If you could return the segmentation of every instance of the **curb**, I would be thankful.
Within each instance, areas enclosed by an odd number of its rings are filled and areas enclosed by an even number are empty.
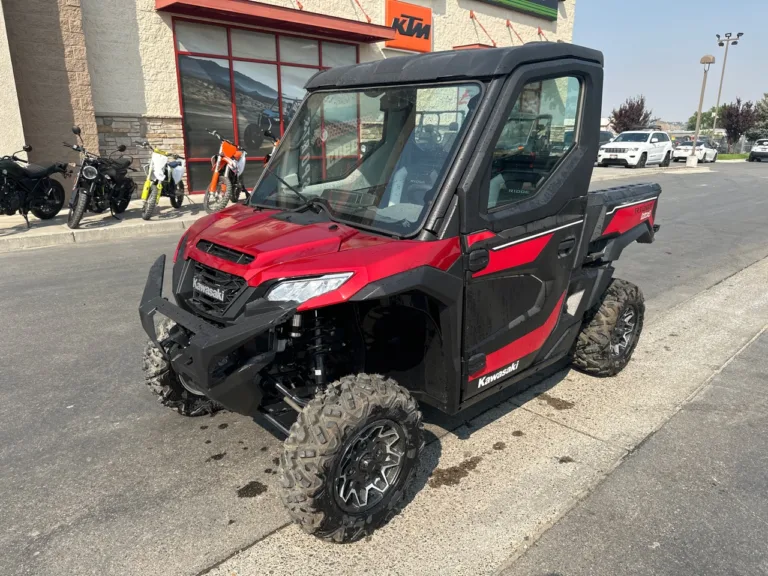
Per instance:
[[[70,230],[64,230],[55,233],[26,236],[16,236],[0,237],[0,253],[7,253],[19,250],[31,249],[83,243],[98,242],[135,237],[159,235],[182,231],[195,222],[196,218],[180,218],[166,221],[154,221],[126,226],[113,226],[101,228]]]

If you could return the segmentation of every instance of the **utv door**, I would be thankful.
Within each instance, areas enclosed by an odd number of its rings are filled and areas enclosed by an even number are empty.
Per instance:
[[[597,64],[570,59],[522,66],[507,79],[496,106],[487,119],[486,129],[460,187],[462,248],[464,252],[465,276],[462,389],[461,406],[471,403],[552,361],[562,357],[569,350],[578,319],[562,316],[572,275],[582,237],[587,192],[598,145],[602,70]],[[548,127],[527,125],[543,114],[553,117]],[[523,134],[530,135],[524,144],[521,139]]]

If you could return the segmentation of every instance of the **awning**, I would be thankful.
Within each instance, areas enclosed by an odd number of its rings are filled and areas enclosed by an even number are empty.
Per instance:
[[[299,10],[264,4],[247,0],[155,0],[155,10],[194,17],[215,19],[240,24],[245,24],[270,28],[282,31],[319,35],[354,42],[366,43],[393,40],[395,36],[395,30],[389,27]]]

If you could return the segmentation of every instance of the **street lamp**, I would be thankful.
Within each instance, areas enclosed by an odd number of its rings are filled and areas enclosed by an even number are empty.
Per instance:
[[[721,38],[720,34],[716,34],[718,45],[721,47],[725,46],[725,52],[718,93],[717,102],[713,116],[713,123],[712,132],[713,136],[716,127],[720,101],[725,69],[727,62],[728,49],[731,44],[736,45],[738,41],[743,35],[741,32],[737,33],[736,37],[732,37],[732,33],[728,32]]]
[[[711,55],[706,55],[701,58],[700,62],[704,67],[704,72],[702,85],[699,105],[697,114],[697,118],[695,134],[692,146],[692,150],[686,161],[686,166],[691,167],[697,167],[698,159],[696,155],[696,148],[699,136],[701,119],[701,115],[705,91],[708,72],[711,65],[715,63],[715,57]]]

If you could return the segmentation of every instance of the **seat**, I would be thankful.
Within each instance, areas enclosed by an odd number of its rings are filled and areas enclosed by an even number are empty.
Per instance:
[[[33,179],[40,179],[48,176],[54,173],[59,169],[59,165],[55,163],[49,166],[45,167],[34,164],[28,164],[25,166],[23,168],[28,178]]]
[[[122,158],[114,159],[109,161],[119,170],[125,169],[129,167],[133,159],[129,157],[128,158],[124,158],[120,157]]]
[[[182,162],[180,161],[172,161],[167,163],[168,167],[172,169],[176,168],[182,165]]]

